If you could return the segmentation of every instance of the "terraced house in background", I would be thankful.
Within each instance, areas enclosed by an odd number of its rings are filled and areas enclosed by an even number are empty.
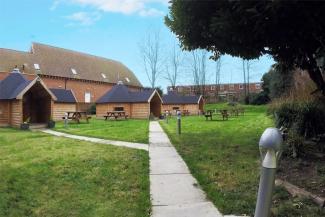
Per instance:
[[[76,97],[78,110],[87,110],[91,104],[95,103],[102,95],[108,91],[120,80],[132,90],[138,90],[143,87],[132,71],[120,62],[96,56],[38,43],[32,43],[30,51],[26,52],[0,48],[0,80],[3,80],[11,72],[15,69],[26,75],[35,75],[39,76],[48,88],[62,89],[71,90]]]
[[[183,85],[177,86],[173,88],[168,86],[168,90],[172,90],[177,93],[181,95],[190,96],[198,95],[199,92],[203,95],[206,102],[214,102],[227,100],[230,101],[237,101],[245,95],[245,91],[252,94],[262,92],[262,82],[254,82],[247,84],[241,83],[237,83],[217,84],[219,85],[213,84],[208,84],[203,86],[193,85]]]

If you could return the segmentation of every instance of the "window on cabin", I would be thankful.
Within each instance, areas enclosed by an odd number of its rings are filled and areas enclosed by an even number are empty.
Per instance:
[[[255,84],[255,88],[257,89],[261,89],[261,85],[259,84]]]
[[[173,110],[179,110],[179,107],[173,107]]]
[[[90,103],[91,101],[91,93],[89,92],[85,92],[85,103]]]
[[[106,74],[102,73],[101,72],[101,76],[105,79],[107,78]]]
[[[243,89],[243,85],[241,84],[239,84],[239,89]]]
[[[224,85],[220,85],[220,90],[224,90]]]
[[[124,111],[124,107],[114,107],[114,111]]]
[[[230,90],[234,90],[234,84],[230,84],[229,87]]]

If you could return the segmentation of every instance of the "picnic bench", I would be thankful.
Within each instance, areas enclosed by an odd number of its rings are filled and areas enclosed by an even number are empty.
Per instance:
[[[206,118],[207,121],[209,117],[211,121],[212,120],[213,110],[208,110],[204,112],[204,115]]]
[[[79,111],[72,111],[74,112],[69,111],[71,112],[66,112],[67,116],[62,117],[62,119],[66,119],[67,118],[68,120],[72,120],[78,123],[79,124],[81,119],[85,119],[87,123],[89,123],[89,119],[91,119],[91,116],[88,115],[87,112]]]
[[[125,111],[109,111],[108,110],[107,115],[104,116],[106,121],[107,120],[110,118],[114,118],[115,120],[119,119],[123,119],[124,117],[125,121],[128,117],[128,116]]]
[[[220,113],[221,115],[223,120],[228,120],[229,114],[228,115],[228,110],[226,109],[222,109],[221,111],[220,109]]]
[[[189,116],[190,114],[189,110],[183,110],[182,113],[183,116]]]

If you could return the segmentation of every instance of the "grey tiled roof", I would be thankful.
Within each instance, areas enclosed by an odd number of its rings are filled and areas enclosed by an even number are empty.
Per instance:
[[[57,89],[51,88],[50,91],[55,95],[57,99],[56,102],[67,103],[76,103],[76,100],[74,95],[72,91],[72,90],[68,89],[70,90],[62,89]]]
[[[96,102],[97,103],[127,103],[144,102],[148,102],[149,99],[155,90],[154,89],[141,91],[139,92],[133,92],[129,91],[128,87],[122,84],[117,84],[109,91]]]
[[[15,99],[19,93],[23,90],[29,85],[31,81],[27,80],[21,73],[17,72],[11,72],[6,78],[0,82],[0,100],[4,100]]]
[[[177,94],[173,92],[169,92],[167,95],[163,95],[162,100],[163,100],[163,104],[198,104],[198,102],[201,96],[182,96]]]

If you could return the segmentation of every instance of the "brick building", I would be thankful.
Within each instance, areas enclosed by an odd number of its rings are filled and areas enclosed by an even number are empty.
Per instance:
[[[0,48],[0,80],[3,80],[15,68],[21,72],[26,76],[38,75],[48,88],[57,89],[66,89],[72,91],[77,101],[77,110],[86,110],[108,91],[120,80],[131,90],[135,91],[142,88],[141,84],[133,73],[124,65],[117,61],[78,52],[46,45],[37,43],[33,43],[29,52],[18,51]]]
[[[215,84],[200,86],[192,85],[176,86],[173,91],[180,95],[190,96],[194,95],[198,95],[198,93],[202,93],[206,102],[212,102],[228,100],[229,101],[237,101],[242,98],[245,94],[245,85],[242,83],[232,83],[230,84],[225,84],[213,85]],[[256,82],[254,83],[250,83],[249,86],[249,93],[258,93],[262,91],[262,83],[260,82]],[[172,90],[173,88],[168,86],[168,90]],[[248,85],[246,85],[246,89],[248,92]]]

